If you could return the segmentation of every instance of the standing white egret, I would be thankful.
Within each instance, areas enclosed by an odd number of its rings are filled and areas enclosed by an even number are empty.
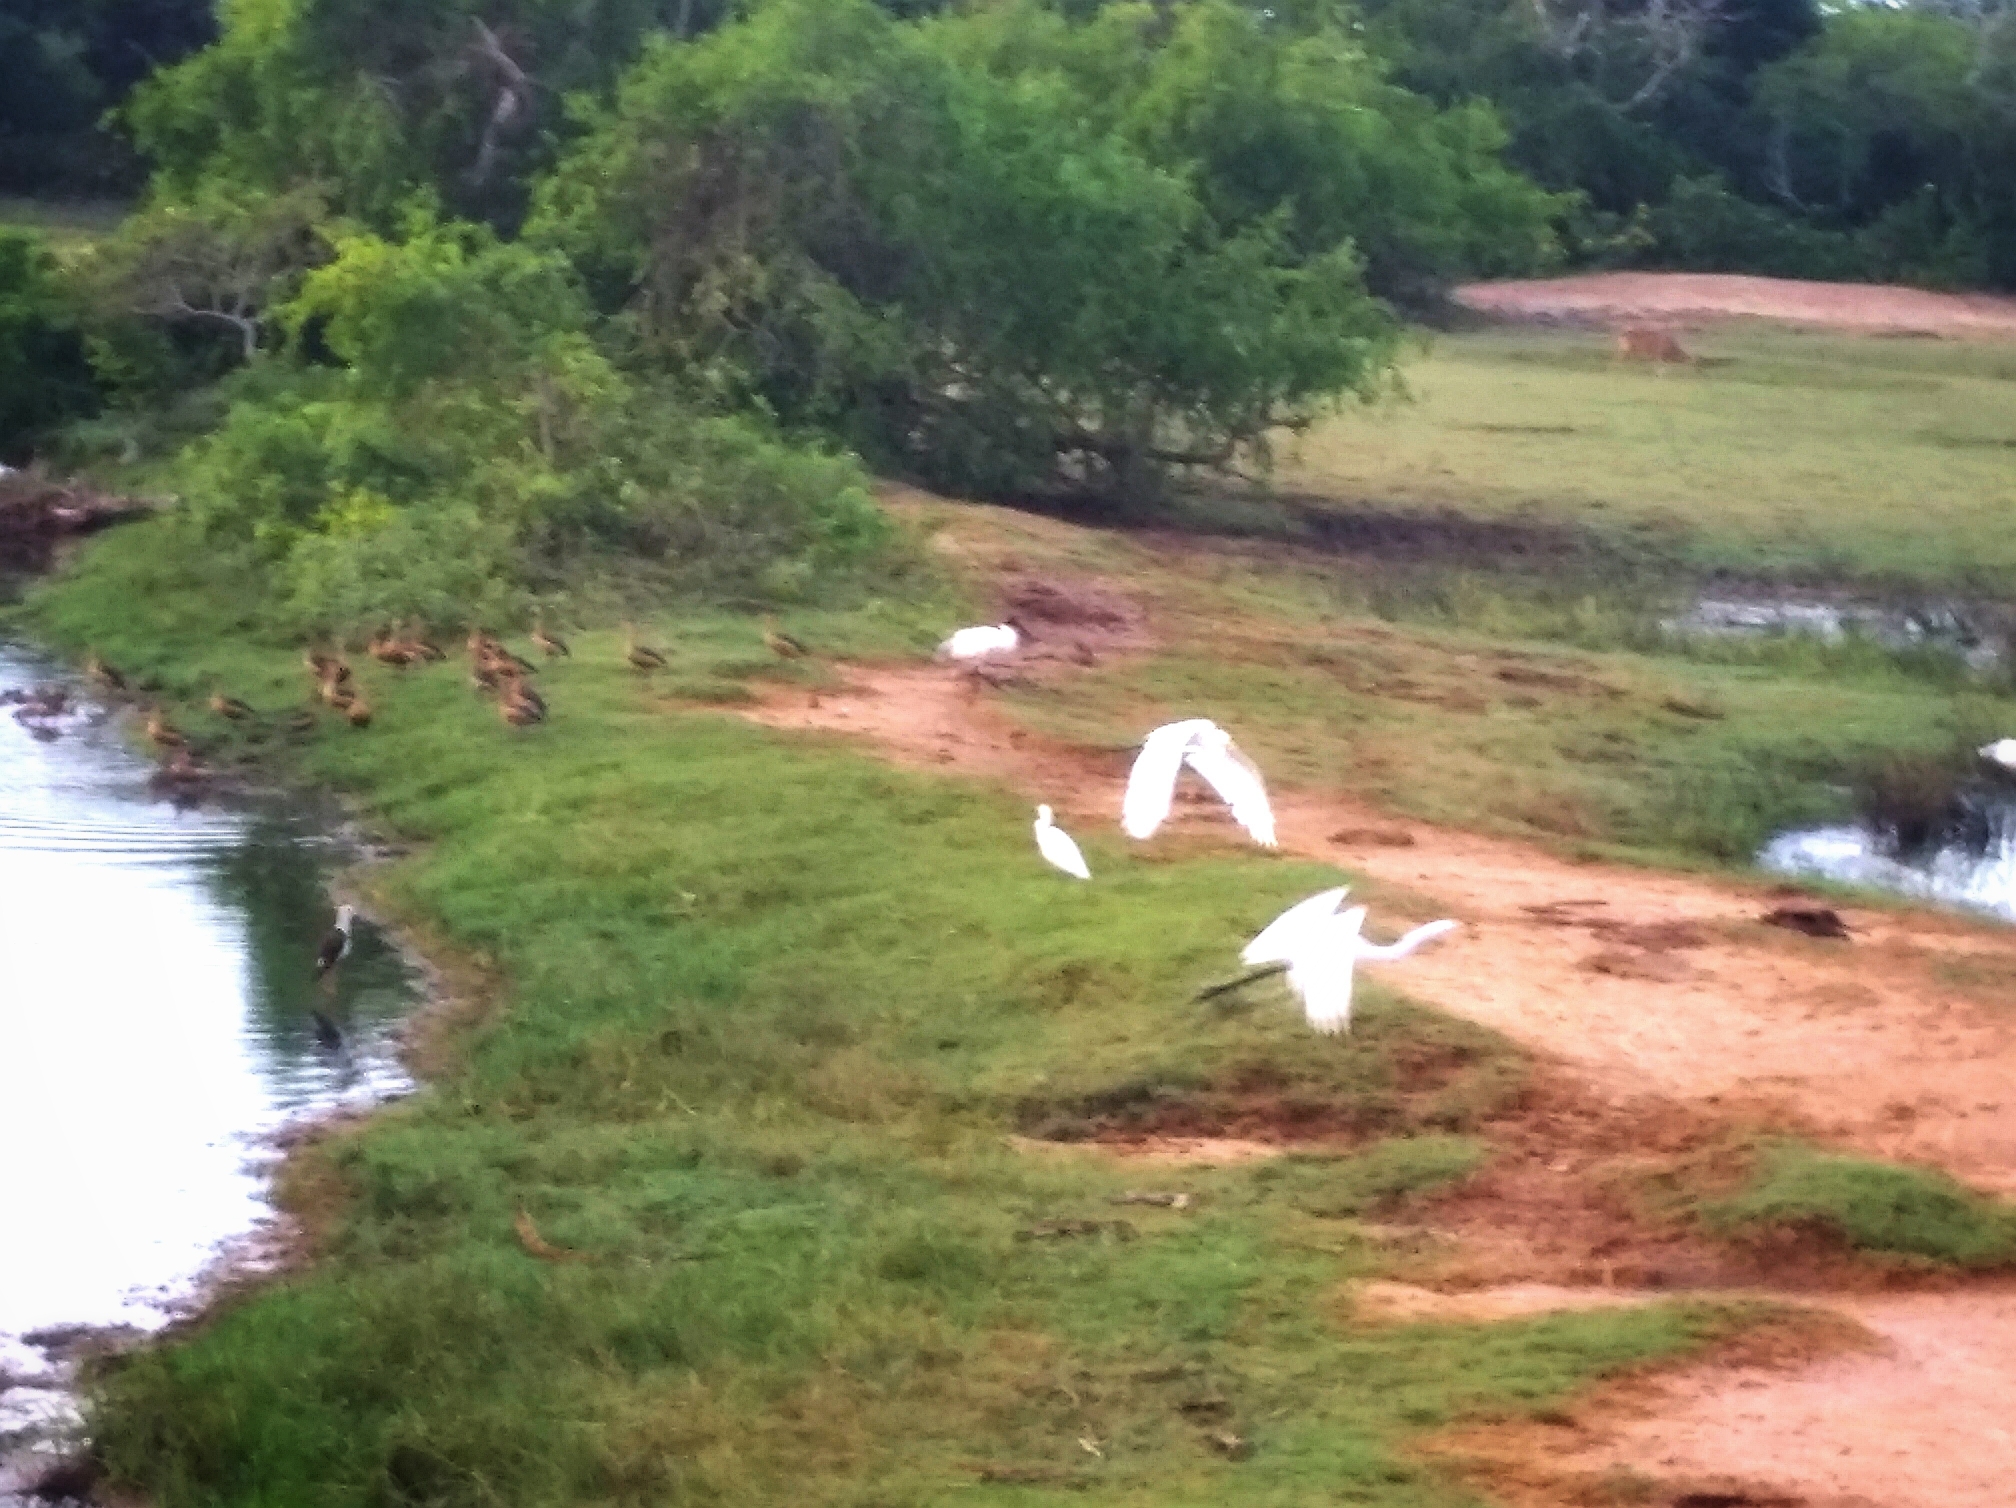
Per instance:
[[[1202,992],[1207,996],[1222,994],[1284,967],[1288,984],[1301,1001],[1309,1024],[1321,1033],[1334,1034],[1350,1029],[1355,969],[1359,962],[1382,962],[1403,959],[1424,944],[1455,929],[1458,923],[1444,919],[1418,926],[1387,946],[1370,943],[1361,935],[1367,908],[1336,909],[1346,891],[1340,888],[1318,894],[1288,909],[1250,942],[1242,953],[1242,961],[1259,968],[1253,973]]]
[[[1228,734],[1208,719],[1191,719],[1159,727],[1148,735],[1132,768],[1123,801],[1122,828],[1138,841],[1150,837],[1168,816],[1182,767],[1187,763],[1229,807],[1235,820],[1263,847],[1277,847],[1274,819],[1261,771],[1235,745]]]
[[[959,629],[941,643],[935,656],[942,660],[968,660],[979,659],[991,654],[1012,652],[1020,646],[1023,636],[1012,619],[995,625],[979,625]]]
[[[1034,835],[1039,852],[1051,865],[1083,881],[1091,878],[1089,868],[1076,842],[1054,823],[1052,808],[1045,804],[1037,807],[1037,818],[1034,824]]]
[[[2006,737],[1983,746],[1978,751],[1981,758],[1998,765],[2012,772],[2016,772],[2016,737]]]

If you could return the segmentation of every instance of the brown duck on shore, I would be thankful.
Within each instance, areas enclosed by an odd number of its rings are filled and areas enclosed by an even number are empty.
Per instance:
[[[219,689],[214,689],[208,703],[211,712],[230,721],[243,721],[256,716],[253,708],[241,699],[227,695]]]
[[[627,621],[623,624],[625,635],[625,659],[633,669],[645,673],[666,666],[666,656],[661,651],[638,643],[634,625]]]
[[[85,666],[86,675],[93,681],[107,691],[118,692],[127,690],[127,678],[93,649],[87,655]]]
[[[564,657],[571,658],[571,650],[565,640],[544,629],[543,615],[535,615],[535,621],[530,635],[532,643],[549,659]]]
[[[178,749],[186,746],[186,738],[167,718],[158,708],[150,708],[145,727],[146,737],[157,746],[166,749]]]
[[[354,699],[353,695],[341,679],[332,675],[326,677],[319,683],[318,694],[324,703],[339,711],[346,710]]]
[[[352,696],[347,706],[343,709],[346,719],[353,728],[363,729],[369,726],[373,716],[373,710],[361,692]]]
[[[793,659],[805,657],[809,652],[804,643],[779,630],[775,615],[765,615],[763,639],[767,647],[780,658]]]
[[[421,657],[412,646],[395,638],[389,628],[385,628],[372,638],[367,646],[367,652],[374,660],[402,669],[416,662]]]

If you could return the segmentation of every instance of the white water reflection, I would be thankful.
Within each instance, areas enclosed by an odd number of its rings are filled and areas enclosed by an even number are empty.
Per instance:
[[[31,1338],[54,1327],[160,1326],[225,1244],[268,1221],[273,1132],[306,1115],[381,1099],[406,1087],[390,1031],[413,996],[403,965],[375,938],[363,934],[335,989],[316,989],[311,958],[327,917],[316,846],[270,817],[212,809],[180,811],[148,792],[149,767],[100,720],[73,718],[52,742],[0,714],[0,1374],[47,1371]],[[64,1404],[46,1389],[12,1386],[0,1375],[0,1455],[10,1432]],[[0,649],[0,688],[29,684],[38,669]],[[311,1010],[338,1020],[345,1043],[333,1051],[317,1044]]]
[[[1862,826],[1835,826],[1780,834],[1758,856],[1759,866],[1774,872],[1886,890],[1918,899],[1983,912],[2016,923],[2016,832],[2004,831],[1982,852],[1951,844],[1918,859],[1906,860],[1890,853],[1874,833]]]

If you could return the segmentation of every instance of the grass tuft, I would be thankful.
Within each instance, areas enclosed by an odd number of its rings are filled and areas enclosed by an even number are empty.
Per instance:
[[[1704,1204],[1700,1212],[1711,1227],[1726,1233],[1780,1229],[1813,1229],[1864,1253],[1913,1257],[1943,1265],[1974,1269],[2005,1266],[2016,1261],[2016,1208],[1979,1196],[1942,1173],[1824,1151],[1793,1140],[1766,1145],[1749,1183],[1730,1196]]]

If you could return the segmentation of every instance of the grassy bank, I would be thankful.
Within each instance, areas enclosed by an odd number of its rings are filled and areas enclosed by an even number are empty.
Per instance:
[[[1408,1440],[1457,1418],[1546,1407],[1591,1378],[1699,1343],[1725,1321],[1687,1308],[1560,1317],[1506,1326],[1354,1330],[1344,1281],[1404,1267],[1361,1225],[1472,1165],[1463,1134],[1520,1079],[1508,1045],[1369,986],[1360,1033],[1313,1043],[1284,1004],[1228,1017],[1189,1000],[1278,905],[1331,879],[1314,867],[1236,851],[1159,864],[1128,858],[1113,834],[1082,833],[1101,882],[1077,888],[1035,860],[1020,798],[900,773],[672,705],[620,665],[613,635],[587,634],[545,679],[554,721],[523,734],[504,727],[451,668],[400,675],[360,665],[379,715],[368,733],[328,723],[283,756],[299,775],[350,792],[374,824],[421,847],[370,880],[380,901],[453,943],[495,990],[430,1091],[316,1152],[303,1177],[326,1233],[315,1263],[106,1378],[94,1428],[114,1469],[164,1504],[917,1503],[947,1501],[1465,1503],[1467,1493],[1406,1457]],[[302,696],[296,651],[249,630],[230,583],[189,578],[152,524],[110,535],[31,606],[36,629],[73,649],[88,640],[167,699],[220,684],[276,714]],[[1362,1107],[1358,1149],[1215,1171],[1125,1169],[1086,1151],[1027,1152],[1008,1136],[1115,1098],[1208,1105],[1251,1088]],[[725,686],[764,662],[746,620],[653,623],[680,651],[677,680]],[[904,637],[900,613],[870,611],[793,627],[860,648]],[[1144,1185],[1196,1193],[1195,1209],[1115,1207],[1113,1197]],[[564,1259],[535,1257],[513,1231],[521,1207]],[[190,709],[183,720],[223,760],[233,733]],[[1442,1045],[1425,1077],[1400,1050],[1425,1037]]]
[[[1010,692],[1024,720],[1077,742],[1125,747],[1144,725],[1208,706],[1278,780],[1345,791],[1392,811],[1662,862],[1744,864],[1775,830],[1850,814],[1854,787],[1899,758],[1967,750],[2016,722],[2016,704],[1999,678],[1970,676],[1951,656],[1853,641],[1830,645],[1800,638],[1681,642],[1658,629],[1685,586],[1650,577],[1629,589],[1563,572],[1432,559],[1403,563],[1294,546],[1091,529],[1012,512],[914,501],[905,510],[975,582],[1018,574],[1100,578],[1123,586],[1149,619],[1146,649]]]
[[[2010,461],[2015,452],[2016,348],[2005,344],[1874,339],[1726,323],[1684,338],[1700,366],[1664,369],[1615,363],[1602,332],[1511,329],[1439,337],[1406,375],[1414,401],[1330,423],[1285,449],[1278,479],[1282,487],[1343,505],[1370,503],[1419,512],[1451,507],[1470,517],[1586,529],[1701,566],[1810,579],[1861,578],[1907,586],[2008,592],[2016,586],[2016,540],[2005,525],[2016,496]]]

